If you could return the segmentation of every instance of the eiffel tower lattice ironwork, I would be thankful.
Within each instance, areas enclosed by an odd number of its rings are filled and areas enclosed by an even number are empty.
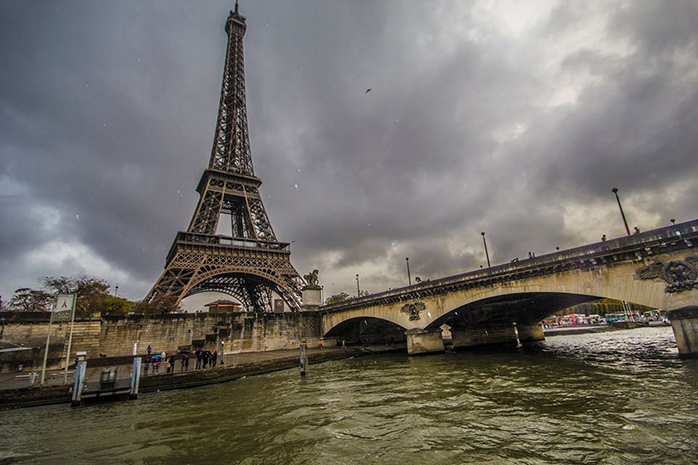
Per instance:
[[[299,311],[302,280],[290,261],[290,244],[278,241],[266,213],[259,191],[261,180],[254,174],[248,133],[244,68],[243,39],[246,29],[245,17],[239,14],[237,2],[235,11],[231,11],[225,26],[228,39],[217,123],[210,161],[197,187],[200,197],[197,207],[187,231],[178,233],[167,257],[164,272],[146,297],[146,301],[173,308],[185,297],[202,292],[213,291],[225,293],[237,298],[248,311],[272,311],[272,295],[277,293],[293,311]],[[230,214],[232,236],[216,235],[221,214]]]

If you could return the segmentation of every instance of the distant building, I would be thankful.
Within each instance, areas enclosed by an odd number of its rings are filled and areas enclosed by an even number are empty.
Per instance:
[[[207,307],[209,313],[219,313],[240,312],[245,311],[240,303],[229,300],[220,299],[204,305]]]

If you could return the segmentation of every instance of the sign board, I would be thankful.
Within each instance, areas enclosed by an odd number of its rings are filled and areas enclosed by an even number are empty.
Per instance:
[[[72,316],[75,306],[75,294],[68,294],[66,295],[58,295],[56,303],[52,313],[52,321],[57,322],[67,322],[71,321]]]

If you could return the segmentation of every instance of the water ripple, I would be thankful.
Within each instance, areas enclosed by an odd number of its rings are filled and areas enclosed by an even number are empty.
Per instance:
[[[59,406],[1,412],[3,427],[0,431],[0,464],[10,463],[255,464],[400,464],[424,463],[531,464],[611,464],[698,463],[698,362],[678,359],[670,328],[652,328],[599,334],[551,338],[536,348],[472,352],[411,358],[397,354],[352,359],[311,366],[308,379],[301,379],[295,369],[202,388],[143,395],[138,401],[101,404],[75,409]]]

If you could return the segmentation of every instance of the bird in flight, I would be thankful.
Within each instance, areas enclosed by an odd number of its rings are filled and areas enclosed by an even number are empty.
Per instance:
[[[373,88],[370,88],[366,90],[365,93],[369,93],[372,89]]]

